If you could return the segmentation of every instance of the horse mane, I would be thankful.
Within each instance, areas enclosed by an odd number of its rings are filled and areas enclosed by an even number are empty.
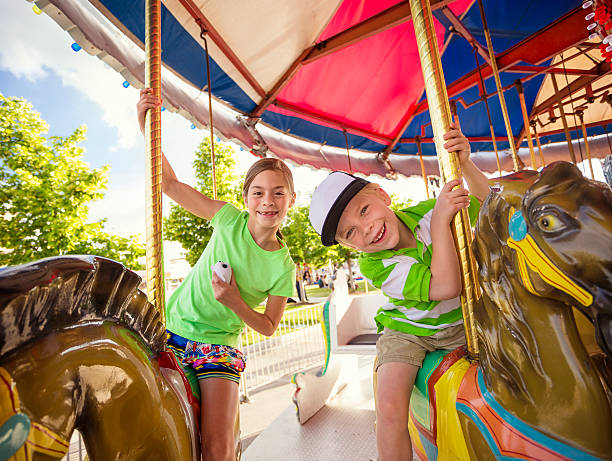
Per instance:
[[[138,289],[141,279],[138,275],[117,262],[97,256],[60,256],[45,259],[31,263],[0,269],[0,359],[26,343],[49,333],[77,324],[107,320],[119,322],[137,333],[155,353],[162,351],[165,343],[165,329],[158,311],[147,299],[146,295]]]
[[[499,193],[491,193],[483,204],[476,229],[473,246],[474,254],[479,264],[479,276],[483,292],[483,299],[474,312],[477,322],[477,328],[485,381],[490,385],[489,377],[493,374],[502,381],[514,393],[527,400],[531,400],[519,361],[530,366],[535,373],[546,381],[547,377],[539,355],[533,353],[538,347],[535,337],[523,314],[519,299],[532,296],[520,283],[516,267],[514,252],[506,244],[508,233],[507,223],[511,207]]]

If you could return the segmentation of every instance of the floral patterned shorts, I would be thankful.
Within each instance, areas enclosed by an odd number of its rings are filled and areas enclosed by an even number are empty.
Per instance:
[[[232,381],[239,382],[240,378],[240,374],[244,371],[246,363],[246,356],[239,350],[230,346],[203,343],[191,340],[167,331],[167,347],[172,350],[181,366],[194,370],[198,380],[213,377],[227,379]]]

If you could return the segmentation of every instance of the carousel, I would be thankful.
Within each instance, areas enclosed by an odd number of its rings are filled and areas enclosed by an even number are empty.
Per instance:
[[[427,195],[436,193],[436,186],[462,176],[457,157],[443,148],[442,134],[457,120],[470,141],[476,165],[490,176],[491,193],[483,204],[474,230],[465,211],[451,223],[462,270],[462,306],[467,348],[430,353],[418,375],[411,401],[409,429],[418,460],[612,460],[612,190],[594,177],[599,163],[612,170],[612,141],[608,132],[612,116],[612,3],[608,0],[560,0],[552,2],[520,0],[277,0],[216,2],[204,0],[37,0],[32,7],[54,19],[87,52],[103,60],[135,87],[151,87],[167,109],[181,113],[196,126],[210,130],[214,165],[214,137],[233,141],[259,157],[270,156],[313,168],[394,179],[421,176]],[[66,455],[73,430],[81,432],[90,460],[199,460],[199,398],[165,346],[161,193],[161,108],[148,111],[146,125],[147,295],[138,290],[140,277],[116,262],[95,256],[51,258],[0,270],[0,460],[56,460]],[[262,433],[279,446],[256,442],[242,454],[237,421],[236,459],[286,459],[289,449],[295,459],[360,459],[340,436],[305,437],[311,419],[338,387],[345,354],[370,354],[376,337],[366,315],[381,299],[353,300],[336,291],[326,303],[322,324],[329,344],[325,368],[315,375],[295,375],[298,416],[294,428]],[[327,455],[321,441],[335,446],[334,455]]]

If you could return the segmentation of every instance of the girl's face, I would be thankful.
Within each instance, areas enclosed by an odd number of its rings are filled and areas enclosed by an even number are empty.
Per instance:
[[[251,217],[259,225],[266,228],[279,228],[290,207],[294,204],[296,195],[290,191],[285,178],[281,172],[274,170],[265,170],[258,174],[254,179],[248,189],[247,195],[244,199]]]

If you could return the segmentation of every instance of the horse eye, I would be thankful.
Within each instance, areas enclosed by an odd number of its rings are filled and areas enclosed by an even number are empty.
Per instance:
[[[537,224],[540,229],[545,232],[555,232],[561,230],[564,226],[564,222],[556,216],[552,214],[546,214],[537,218]]]

